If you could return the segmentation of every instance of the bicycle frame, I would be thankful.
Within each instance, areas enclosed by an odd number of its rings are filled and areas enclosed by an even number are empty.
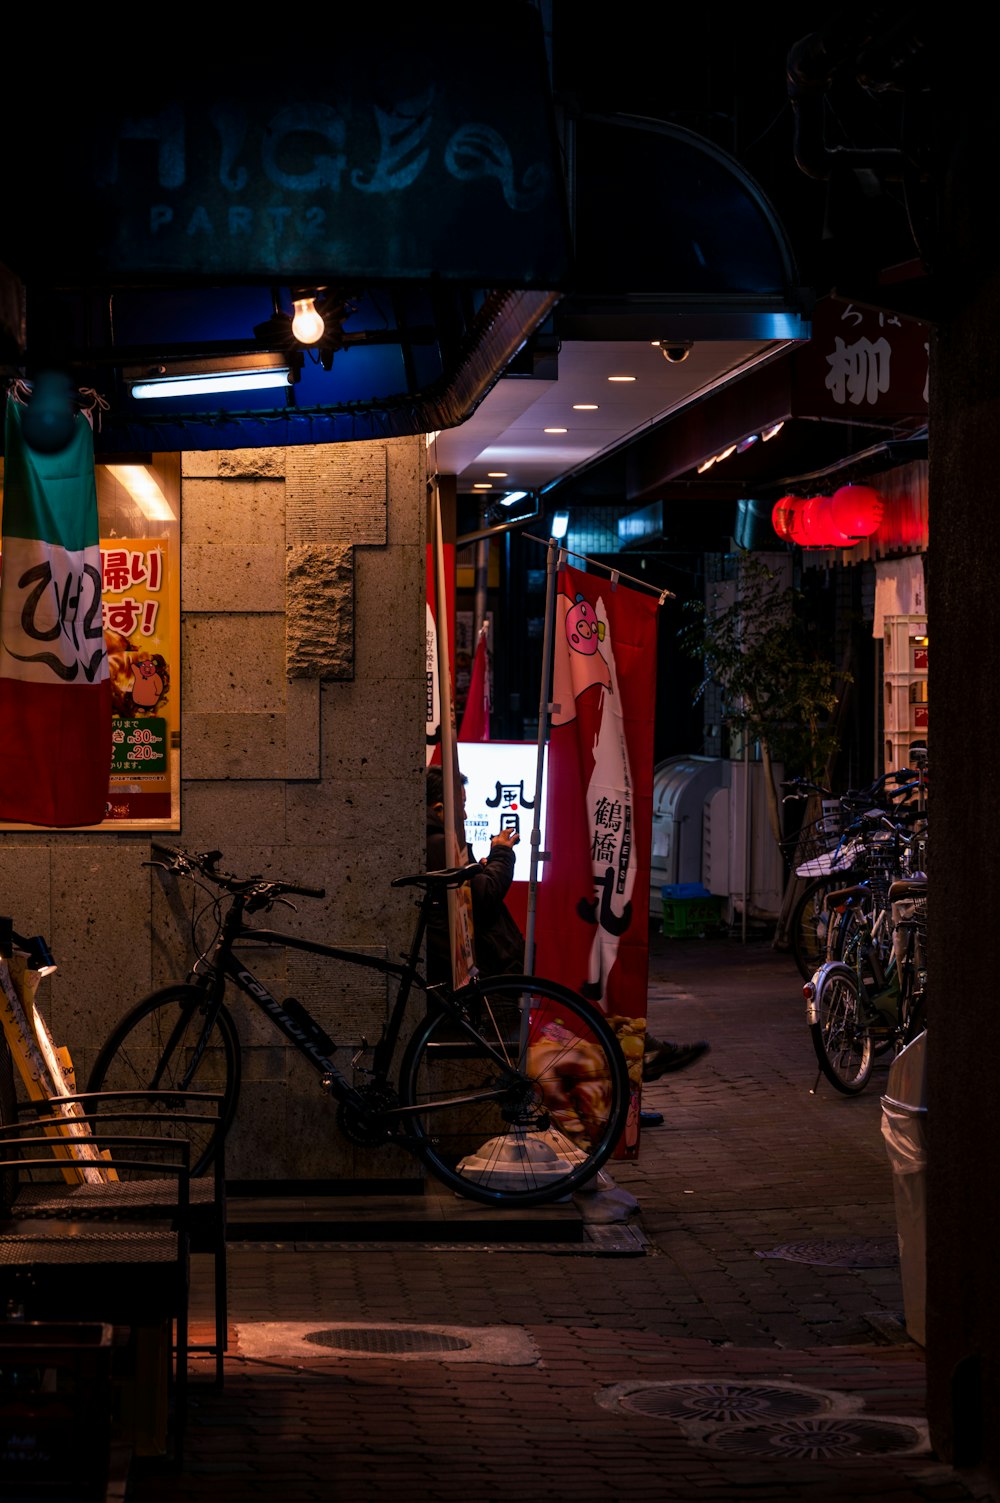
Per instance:
[[[401,963],[271,929],[251,927],[244,922],[244,900],[237,895],[223,921],[222,929],[207,956],[197,963],[189,976],[193,984],[203,988],[208,998],[207,1023],[202,1038],[207,1040],[216,1015],[224,1000],[226,980],[230,981],[263,1013],[322,1077],[324,1089],[338,1101],[370,1114],[371,1105],[295,1018],[235,952],[235,947],[244,943],[292,949],[376,971],[399,982],[383,1035],[373,1046],[372,1078],[378,1083],[387,1082],[413,987],[433,997],[451,1018],[502,1069],[509,1070],[511,1064],[486,1041],[465,1018],[460,998],[476,992],[475,979],[458,994],[443,985],[428,983],[416,965],[426,929],[431,898],[429,892],[420,902],[417,924],[406,960]],[[380,1121],[399,1121],[408,1115],[425,1114],[454,1106],[454,1099],[442,1102],[424,1101],[418,1106],[381,1105],[375,1114]],[[486,1088],[465,1099],[471,1102],[502,1098],[504,1087]],[[318,1028],[308,1010],[300,1003],[296,1004],[304,1022]],[[200,1046],[192,1062],[192,1076],[202,1055]]]

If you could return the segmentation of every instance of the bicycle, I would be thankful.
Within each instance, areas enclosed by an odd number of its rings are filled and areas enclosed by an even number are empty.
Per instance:
[[[864,790],[850,790],[837,799],[829,790],[800,778],[784,783],[784,802],[820,795],[828,805],[823,815],[802,828],[787,844],[787,856],[794,865],[795,875],[806,882],[793,907],[787,928],[789,948],[803,980],[809,980],[826,956],[831,911],[826,901],[829,894],[865,876],[879,884],[889,864],[898,857],[891,849],[891,837],[885,829],[864,826],[862,812],[874,809],[879,813],[895,807],[919,786],[919,776],[908,768],[884,774]],[[886,787],[891,781],[898,786],[890,793]],[[839,813],[831,813],[832,803],[839,805]],[[861,813],[862,821],[851,817]]]
[[[564,986],[532,975],[475,976],[459,989],[426,981],[418,965],[430,911],[448,889],[466,882],[479,869],[477,864],[396,878],[391,886],[422,889],[408,951],[401,963],[251,924],[248,917],[296,897],[323,898],[325,890],[220,872],[218,850],[199,854],[153,845],[153,865],[208,887],[216,930],[184,981],[168,985],[143,998],[114,1028],[95,1061],[86,1090],[95,1092],[129,1086],[214,1089],[224,1095],[219,1126],[202,1132],[192,1149],[192,1174],[204,1173],[236,1114],[241,1080],[239,1035],[225,1000],[227,986],[239,991],[288,1040],[320,1077],[322,1089],[337,1102],[336,1124],[349,1141],[360,1146],[400,1145],[413,1152],[441,1183],[472,1200],[501,1207],[530,1207],[566,1197],[597,1174],[622,1136],[629,1108],[630,1088],[625,1056],[611,1025],[588,1001]],[[282,947],[377,971],[396,983],[395,997],[367,1068],[365,1038],[350,1063],[363,1082],[355,1084],[335,1065],[336,1044],[302,1004],[291,997],[280,1002],[250,970],[238,950],[245,947]],[[393,1068],[413,992],[426,998],[394,1078]]]
[[[923,872],[891,881],[883,907],[875,914],[864,906],[871,896],[866,882],[828,895],[827,902],[832,916],[827,961],[803,987],[808,1027],[821,1072],[837,1090],[846,1095],[860,1094],[869,1081],[875,1056],[908,1044],[925,1026],[927,990],[926,930],[927,880]],[[850,917],[836,929],[832,920],[835,909]]]

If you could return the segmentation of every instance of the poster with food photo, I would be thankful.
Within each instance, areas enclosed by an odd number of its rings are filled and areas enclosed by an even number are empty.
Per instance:
[[[107,815],[107,822],[149,823],[170,820],[178,783],[175,768],[179,753],[179,667],[176,583],[171,576],[168,539],[115,538],[101,541],[103,620],[112,695],[112,764]]]

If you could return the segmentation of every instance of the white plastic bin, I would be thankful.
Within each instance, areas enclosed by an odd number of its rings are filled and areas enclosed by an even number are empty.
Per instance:
[[[906,1331],[910,1338],[921,1346],[925,1345],[926,1257],[926,1084],[925,1067],[927,1034],[925,1030],[900,1052],[889,1071],[886,1094],[881,1098],[882,1113],[881,1128],[893,1174],[893,1184]]]

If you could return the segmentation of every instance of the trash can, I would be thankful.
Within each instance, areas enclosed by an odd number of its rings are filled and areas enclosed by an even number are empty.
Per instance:
[[[893,1174],[893,1184],[906,1330],[911,1339],[925,1346],[926,1244],[926,1029],[899,1053],[889,1071],[886,1094],[881,1097],[882,1115],[881,1128]]]

